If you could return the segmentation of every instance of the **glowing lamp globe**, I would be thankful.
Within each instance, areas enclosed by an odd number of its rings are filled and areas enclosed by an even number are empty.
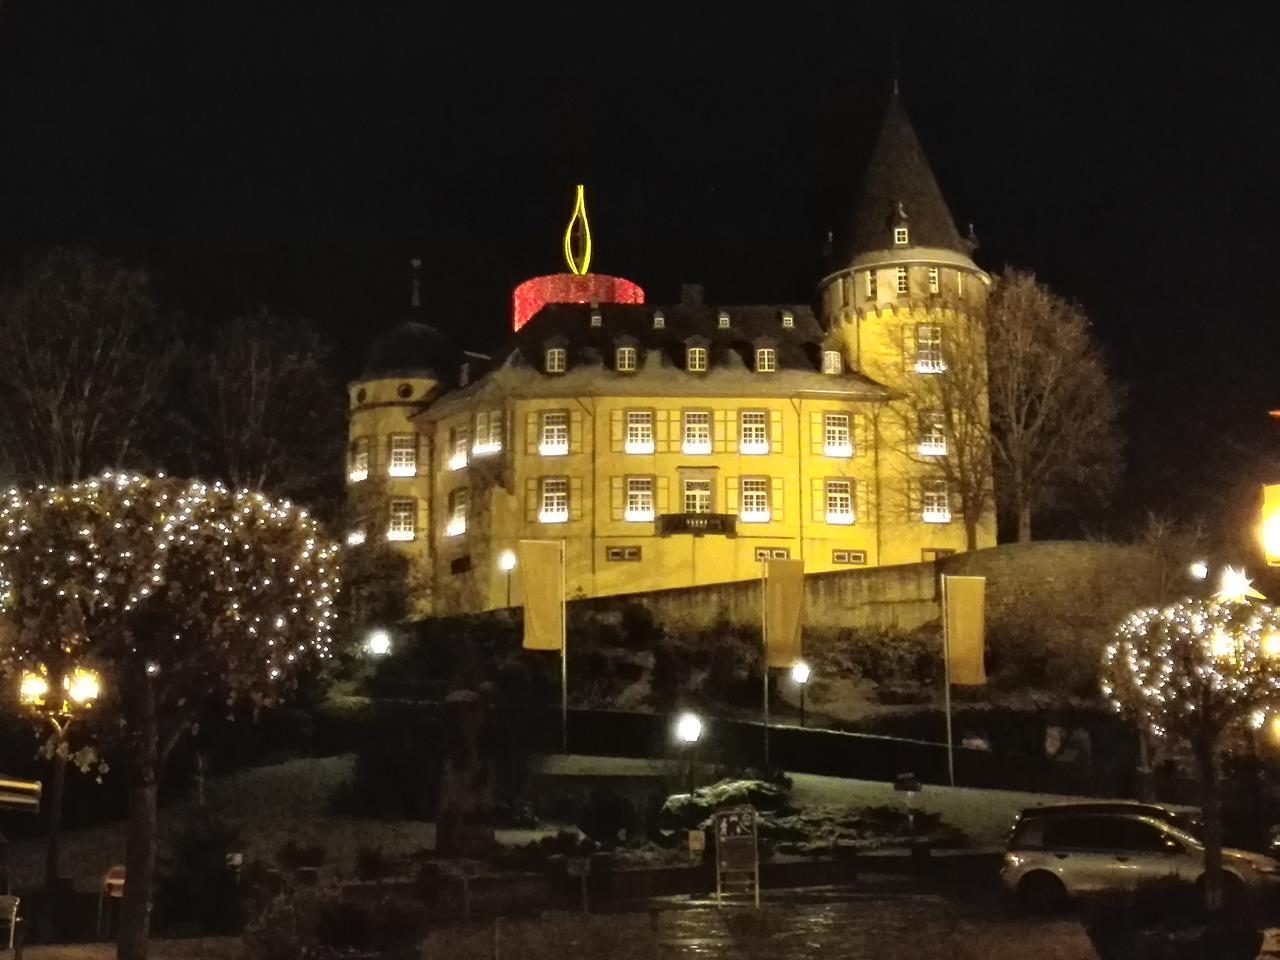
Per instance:
[[[791,667],[791,678],[793,682],[799,685],[804,685],[809,681],[811,672],[810,667],[805,661],[798,661]]]
[[[676,725],[676,734],[679,741],[688,744],[696,743],[700,738],[702,730],[702,722],[696,714],[690,713],[683,713],[678,719]]]
[[[1207,563],[1201,560],[1191,563],[1189,567],[1189,573],[1192,578],[1198,580],[1203,580],[1207,579],[1209,571]]]
[[[99,698],[101,686],[98,674],[91,670],[76,668],[69,677],[64,677],[64,688],[69,699],[74,703],[80,705],[87,705]]]
[[[515,552],[508,549],[502,551],[498,559],[498,563],[499,569],[503,572],[510,573],[517,566],[517,558]]]
[[[42,704],[48,693],[49,686],[45,677],[37,673],[31,672],[23,672],[20,683],[20,699],[22,703],[31,705]]]
[[[385,630],[373,630],[368,636],[366,640],[366,650],[372,655],[381,657],[386,655],[390,652],[391,646],[391,639],[389,633]]]

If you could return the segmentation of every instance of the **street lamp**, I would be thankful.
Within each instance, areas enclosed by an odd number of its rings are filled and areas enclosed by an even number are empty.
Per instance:
[[[369,654],[378,657],[386,656],[391,651],[391,641],[390,634],[384,629],[377,629],[370,632],[366,637],[365,648]]]
[[[1202,560],[1197,560],[1190,564],[1188,569],[1190,575],[1193,579],[1202,581],[1208,578],[1209,571],[1208,564]]]
[[[678,717],[675,727],[676,738],[686,751],[688,794],[692,794],[694,790],[694,751],[701,737],[703,727],[701,719],[695,714],[691,712],[685,712]]]
[[[801,660],[795,662],[791,669],[791,680],[798,685],[800,693],[800,727],[805,727],[805,693],[807,684],[810,678],[810,668],[806,661]]]
[[[498,560],[499,569],[506,574],[506,607],[510,608],[512,604],[511,591],[512,572],[515,568],[517,564],[517,558],[515,552],[509,549],[505,549],[500,554]]]

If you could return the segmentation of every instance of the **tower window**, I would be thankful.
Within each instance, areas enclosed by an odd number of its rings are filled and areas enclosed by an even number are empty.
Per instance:
[[[652,325],[654,329],[665,329],[665,316],[663,311],[655,311],[653,315]]]
[[[768,412],[763,410],[742,410],[739,416],[739,452],[743,454],[767,454],[769,450],[768,421]]]
[[[869,269],[865,275],[865,281],[866,297],[871,300],[875,300],[878,295],[877,271]]]
[[[827,350],[823,352],[823,374],[836,375],[842,373],[843,366],[841,353],[836,350]]]
[[[755,353],[755,360],[756,372],[763,373],[768,373],[775,372],[776,368],[776,350],[773,348],[758,348]]]
[[[827,523],[847,525],[855,523],[855,515],[852,492],[852,481],[845,479],[827,479],[825,483],[825,511]]]
[[[728,329],[730,326],[730,318],[728,312],[721,311],[718,315],[718,329]]]
[[[922,520],[927,523],[950,523],[951,517],[948,486],[946,480],[932,480],[925,483],[923,488],[922,507]]]
[[[653,478],[648,476],[628,476],[626,480],[626,489],[625,520],[631,522],[653,521],[654,515]]]
[[[896,290],[899,295],[904,295],[909,292],[908,279],[908,272],[906,267],[898,267],[896,270]]]
[[[590,327],[602,327],[602,316],[601,312],[597,310],[593,310],[590,315]]]
[[[683,413],[683,427],[682,452],[687,455],[708,454],[712,452],[712,439],[711,412],[707,410],[690,410]]]
[[[463,425],[450,429],[450,453],[446,466],[450,471],[461,469],[467,465],[470,434],[469,426]]]
[[[706,372],[708,365],[708,351],[706,347],[688,347],[686,351],[686,369],[690,372]]]
[[[391,500],[389,506],[389,523],[387,533],[387,539],[391,541],[410,541],[414,539],[416,534],[416,500],[409,498]]]
[[[455,537],[464,534],[467,529],[469,490],[465,487],[461,487],[450,492],[448,499],[448,518],[445,530],[445,537]]]
[[[359,482],[368,478],[370,463],[370,441],[368,437],[359,437],[352,441],[349,459],[349,465],[348,478],[350,482]]]
[[[940,285],[939,268],[931,266],[928,270],[928,276],[929,292],[936,295],[939,291]]]
[[[540,483],[540,505],[538,520],[542,523],[562,523],[568,521],[569,511],[569,482],[567,477],[542,477]]]
[[[566,368],[566,350],[563,348],[555,347],[546,350],[544,368],[546,373],[564,373]]]
[[[541,414],[539,437],[539,453],[544,456],[566,455],[569,451],[569,414],[565,411],[549,411]]]
[[[961,272],[957,272],[957,294],[963,298],[965,291],[965,275]]]
[[[925,456],[942,456],[947,454],[947,444],[944,413],[934,411],[924,411],[919,414],[919,422],[920,432],[918,450],[919,454]]]
[[[894,242],[896,246],[903,246],[908,244],[909,238],[909,231],[907,227],[894,227]]]
[[[794,328],[795,324],[794,315],[790,312],[783,312],[781,319],[782,328]]]
[[[769,491],[769,479],[765,477],[743,477],[740,482],[740,502],[739,519],[745,522],[768,522],[770,518]]]
[[[824,434],[824,454],[829,457],[837,457],[846,458],[853,455],[853,449],[850,426],[850,416],[846,413],[826,413],[823,418]]]
[[[921,373],[937,373],[945,371],[946,367],[943,351],[943,335],[941,326],[932,324],[922,324],[916,326],[916,355],[915,370]]]
[[[637,365],[637,348],[629,346],[616,348],[616,368],[618,372],[635,372]]]
[[[503,410],[493,410],[476,414],[474,443],[472,449],[473,454],[477,456],[489,455],[501,451],[502,447],[503,427]]]
[[[411,477],[416,475],[417,438],[415,434],[398,434],[390,437],[390,452],[387,471],[389,476],[396,477]]]
[[[627,410],[625,416],[626,429],[624,451],[629,454],[652,454],[655,450],[653,424],[653,412],[648,410]]]

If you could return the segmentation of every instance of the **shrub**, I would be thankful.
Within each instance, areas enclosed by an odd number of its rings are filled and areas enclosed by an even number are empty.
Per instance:
[[[326,848],[322,845],[301,846],[290,838],[277,852],[277,862],[282,869],[290,871],[295,871],[301,868],[318,868],[324,865],[327,854]]]
[[[227,863],[227,855],[242,849],[240,828],[199,807],[191,817],[166,836],[159,861],[156,900],[158,914],[165,923],[196,920],[205,933],[225,933],[239,930],[241,923],[236,875]]]
[[[420,942],[427,929],[427,914],[422,905],[403,899],[388,897],[372,903],[345,901],[335,889],[303,889],[286,892],[275,898],[248,925],[243,938],[246,960],[337,960],[353,951],[410,951]]]
[[[381,848],[362,846],[357,849],[355,870],[357,878],[364,881],[382,880],[392,875],[393,869],[392,861]]]

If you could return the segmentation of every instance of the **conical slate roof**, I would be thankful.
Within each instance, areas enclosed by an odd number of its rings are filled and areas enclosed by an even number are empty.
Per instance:
[[[390,328],[377,337],[370,348],[364,372],[368,378],[399,373],[424,375],[437,380],[445,378],[453,372],[459,361],[458,351],[447,337],[434,327],[414,316]]]
[[[896,90],[890,100],[882,128],[867,168],[855,208],[849,247],[850,258],[873,251],[893,249],[893,227],[909,227],[909,247],[943,248],[967,255],[970,248],[961,238],[917,136]]]

